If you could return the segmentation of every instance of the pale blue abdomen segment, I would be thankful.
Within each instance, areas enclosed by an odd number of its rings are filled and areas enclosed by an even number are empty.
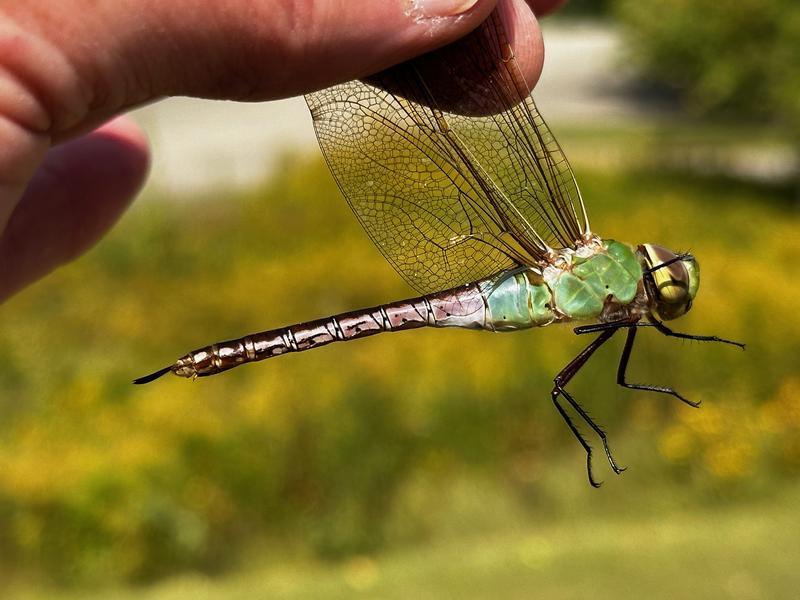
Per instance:
[[[529,273],[523,271],[507,277],[489,291],[486,299],[488,308],[487,315],[487,328],[499,331],[509,331],[538,326],[546,325],[554,321],[555,315],[550,306],[553,300],[550,289],[542,282],[537,282],[529,280]]]
[[[584,319],[598,317],[603,309],[606,298],[610,296],[621,304],[627,304],[633,300],[637,292],[638,285],[642,278],[641,266],[632,249],[626,245],[612,240],[607,240],[603,242],[607,253],[598,253],[586,259],[576,259],[572,271],[561,274],[552,284],[555,303],[561,313],[572,319]]]

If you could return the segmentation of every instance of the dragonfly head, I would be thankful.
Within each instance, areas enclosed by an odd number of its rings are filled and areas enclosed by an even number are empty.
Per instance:
[[[664,320],[674,319],[688,312],[699,288],[699,266],[695,258],[689,254],[677,254],[660,246],[652,244],[639,245],[639,253],[642,258],[645,288],[651,303],[651,308],[656,316]]]

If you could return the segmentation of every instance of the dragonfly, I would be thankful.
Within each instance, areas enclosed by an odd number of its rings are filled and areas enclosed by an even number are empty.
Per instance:
[[[458,61],[459,71],[449,71],[456,85],[439,77],[442,51],[397,66],[369,78],[341,84],[306,96],[319,143],[333,177],[364,229],[386,259],[420,296],[245,336],[194,350],[167,367],[133,381],[142,385],[169,373],[189,379],[214,375],[244,364],[378,334],[422,327],[447,327],[506,332],[563,323],[581,323],[574,328],[575,334],[597,336],[555,376],[550,396],[556,409],[585,452],[589,484],[599,486],[592,469],[592,448],[566,409],[570,407],[598,436],[613,472],[622,473],[610,449],[606,433],[567,390],[567,385],[598,349],[622,329],[627,335],[619,362],[616,382],[622,387],[668,395],[693,407],[699,406],[670,387],[628,382],[627,369],[639,327],[651,327],[668,337],[730,344],[744,348],[744,344],[714,336],[679,333],[664,324],[687,313],[698,293],[700,273],[696,257],[649,243],[633,245],[599,237],[591,230],[584,201],[564,153],[535,106],[497,12],[464,40],[447,47],[443,58]]]

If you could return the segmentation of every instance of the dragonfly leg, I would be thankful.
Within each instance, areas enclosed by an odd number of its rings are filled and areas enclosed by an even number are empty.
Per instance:
[[[602,484],[602,482],[596,482],[593,477],[591,460],[592,456],[592,448],[577,428],[568,414],[561,405],[558,400],[560,393],[554,389],[551,395],[554,404],[557,410],[573,434],[585,450],[586,454],[587,468],[588,478],[591,486],[598,489]]]
[[[674,396],[683,402],[695,408],[700,407],[700,402],[693,402],[684,397],[675,390],[669,387],[651,385],[647,384],[638,384],[626,382],[626,372],[633,347],[637,330],[635,326],[630,326],[628,330],[624,347],[621,355],[617,373],[617,383],[621,386],[630,389],[649,391],[667,394]]]
[[[582,335],[610,330],[617,330],[623,327],[643,327],[654,326],[653,324],[639,321],[638,318],[636,320],[626,319],[615,321],[589,324],[573,328],[573,332],[577,335]]]
[[[661,333],[669,337],[673,337],[681,339],[686,339],[700,341],[718,342],[737,346],[742,349],[745,349],[745,344],[738,342],[725,339],[714,336],[705,336],[688,334],[675,332],[666,326],[663,322],[659,321],[651,316],[650,318],[653,326]]]
[[[567,365],[562,369],[554,379],[554,387],[551,393],[551,398],[570,429],[587,452],[587,469],[590,482],[594,487],[599,487],[592,477],[591,462],[591,448],[572,422],[558,401],[559,396],[563,397],[595,432],[601,439],[608,461],[615,473],[620,474],[624,469],[617,466],[609,447],[606,434],[571,395],[566,391],[565,386],[586,363],[593,353],[609,339],[611,338],[618,328],[607,328],[585,348]]]

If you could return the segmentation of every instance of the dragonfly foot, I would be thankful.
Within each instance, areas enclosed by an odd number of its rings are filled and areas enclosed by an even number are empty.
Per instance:
[[[676,392],[675,391],[674,395],[686,404],[694,408],[700,408],[702,403],[701,401],[692,401],[683,397]]]
[[[587,449],[587,474],[589,482],[592,487],[596,489],[600,488],[604,482],[597,482],[594,478],[592,470],[592,466],[591,461],[592,457],[592,453],[591,449]]]
[[[694,408],[700,408],[701,404],[701,401],[692,401],[682,395],[672,388],[668,387],[645,384],[632,384],[624,381],[624,375],[618,380],[618,384],[628,389],[639,390],[660,393],[671,395],[686,404]]]
[[[619,475],[627,469],[626,467],[619,467],[614,459],[607,441],[606,435],[604,433],[600,436],[602,441],[605,453],[608,461],[611,467],[615,474]]]

